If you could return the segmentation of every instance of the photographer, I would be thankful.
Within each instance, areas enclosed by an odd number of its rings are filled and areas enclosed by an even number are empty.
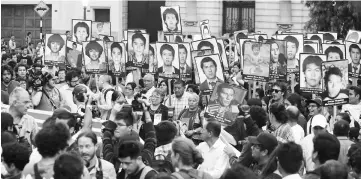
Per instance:
[[[39,87],[35,88],[35,89],[32,94],[32,101],[36,109],[48,111],[53,111],[61,106],[62,97],[59,90],[55,87],[54,75],[46,72],[41,77],[42,85]]]

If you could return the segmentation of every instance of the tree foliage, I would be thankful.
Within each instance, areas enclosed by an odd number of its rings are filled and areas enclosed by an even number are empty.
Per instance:
[[[347,34],[348,30],[352,29],[361,30],[361,14],[358,12],[361,6],[361,2],[343,1],[307,1],[306,5],[310,10],[310,20],[306,23],[305,28],[308,32],[317,33],[317,31],[328,31],[337,32],[339,38],[345,38]]]

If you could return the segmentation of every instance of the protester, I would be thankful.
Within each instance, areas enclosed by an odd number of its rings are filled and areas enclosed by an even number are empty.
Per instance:
[[[301,177],[298,173],[302,164],[303,159],[302,154],[302,150],[301,146],[293,142],[288,142],[290,143],[284,143],[279,146],[277,150],[277,154],[276,154],[278,161],[278,169],[284,179],[301,179]]]
[[[347,121],[341,120],[337,122],[336,122],[333,130],[333,134],[336,136],[340,143],[340,152],[339,156],[338,161],[345,165],[347,164],[347,156],[348,150],[353,143],[352,141],[348,139],[349,129],[350,129],[349,124]]]
[[[84,165],[82,160],[77,154],[73,153],[66,153],[62,154],[55,160],[54,165],[54,179],[63,179],[67,178],[78,179],[82,179],[83,175]]]
[[[174,82],[174,94],[169,98],[162,104],[166,105],[169,109],[169,107],[174,107],[173,120],[177,120],[181,111],[186,108],[188,108],[188,103],[189,93],[185,91],[185,82],[181,80],[178,80]]]
[[[282,103],[272,103],[270,107],[270,120],[271,126],[275,129],[274,134],[277,138],[278,141],[283,143],[286,142],[294,141],[295,140],[292,128],[288,122],[288,118],[285,107]]]
[[[338,161],[334,160],[328,160],[330,161],[326,161],[320,168],[320,179],[348,179],[348,173],[346,165],[345,165]]]

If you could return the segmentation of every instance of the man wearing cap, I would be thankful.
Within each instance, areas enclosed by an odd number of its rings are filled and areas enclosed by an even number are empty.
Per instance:
[[[349,129],[350,131],[350,126],[348,122],[344,120],[339,120],[341,121],[336,122],[334,126],[333,133],[336,136],[340,143],[340,153],[338,159],[338,161],[346,165],[347,165],[348,160],[347,157],[348,150],[351,145],[355,143],[348,139]]]
[[[321,99],[317,97],[317,98],[309,100],[306,100],[308,111],[309,109],[309,113],[306,132],[307,132],[307,135],[312,133],[312,127],[310,126],[313,120],[314,116],[321,114],[322,110],[322,101]]]
[[[313,143],[313,138],[320,133],[328,131],[326,129],[328,125],[326,118],[323,115],[319,114],[318,114],[314,116],[312,121],[311,123],[311,127],[310,127],[312,131],[311,133],[301,140],[300,144],[303,150],[303,158],[305,165],[306,171],[311,171],[315,169],[315,165],[313,161],[312,162]]]

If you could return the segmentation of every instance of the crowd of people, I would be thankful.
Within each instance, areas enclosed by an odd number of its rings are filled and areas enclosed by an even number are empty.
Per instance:
[[[180,80],[159,80],[156,75],[146,74],[136,83],[109,74],[95,75],[86,74],[84,67],[70,68],[60,68],[42,65],[43,45],[40,41],[35,49],[29,35],[26,47],[17,48],[13,35],[8,43],[2,40],[1,93],[1,103],[10,107],[1,112],[1,124],[2,178],[16,179],[29,176],[33,178],[76,179],[84,178],[99,179],[186,179],[190,178],[209,179],[242,179],[279,179],[317,178],[326,179],[361,179],[361,145],[359,141],[361,116],[361,88],[356,86],[348,86],[349,103],[333,107],[324,107],[321,98],[301,93],[290,93],[288,84],[281,82],[272,83],[269,88],[242,80],[242,71],[238,62],[231,65],[230,75],[226,77],[225,82],[247,89],[256,88],[254,93],[247,94],[246,100],[237,106],[239,113],[229,125],[225,125],[217,120],[205,114],[208,108],[197,84]],[[39,120],[28,114],[29,108],[52,112],[52,116],[38,124]],[[103,123],[100,132],[94,130],[94,119]],[[222,88],[216,88],[220,95],[226,94]]]

